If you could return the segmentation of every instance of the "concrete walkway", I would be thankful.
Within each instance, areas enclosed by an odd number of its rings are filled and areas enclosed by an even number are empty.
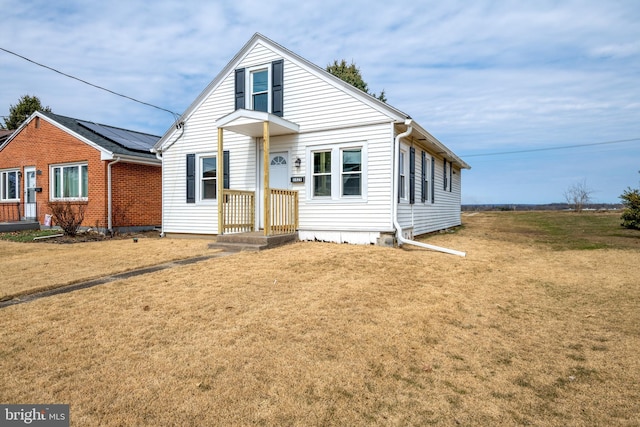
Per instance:
[[[233,252],[226,252],[217,252],[213,254],[173,261],[148,267],[128,271],[86,281],[63,286],[48,290],[19,296],[9,300],[4,301],[0,301],[0,309],[13,305],[25,303],[42,298],[88,288],[95,286],[159,271],[179,266],[192,264],[214,258],[224,257],[233,254]]]

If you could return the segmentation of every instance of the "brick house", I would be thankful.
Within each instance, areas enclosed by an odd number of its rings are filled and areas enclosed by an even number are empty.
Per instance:
[[[161,162],[150,150],[160,137],[62,116],[47,112],[35,112],[5,141],[0,146],[0,222],[23,221],[36,221],[43,225],[50,212],[50,203],[69,202],[86,208],[82,227],[95,227],[102,230],[123,229],[136,230],[149,229],[161,225]]]

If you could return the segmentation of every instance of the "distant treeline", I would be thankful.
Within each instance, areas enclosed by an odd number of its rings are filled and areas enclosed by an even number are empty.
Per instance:
[[[470,204],[462,205],[462,211],[524,211],[547,210],[572,210],[572,207],[566,203],[551,203],[549,204]],[[605,210],[618,210],[623,208],[623,204],[593,203],[591,204],[586,204],[583,209],[588,210],[604,211]]]

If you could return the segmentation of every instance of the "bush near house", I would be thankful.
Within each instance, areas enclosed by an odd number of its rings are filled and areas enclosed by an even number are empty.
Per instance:
[[[75,236],[77,233],[84,219],[87,203],[85,202],[49,202],[48,205],[55,224],[60,226],[66,236]]]

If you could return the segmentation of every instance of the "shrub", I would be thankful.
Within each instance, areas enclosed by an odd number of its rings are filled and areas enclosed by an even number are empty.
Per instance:
[[[75,236],[77,233],[79,228],[83,221],[86,208],[86,203],[80,202],[49,202],[48,206],[51,210],[51,214],[56,225],[60,226],[66,236]]]
[[[623,212],[621,216],[622,221],[623,221],[621,225],[626,228],[640,230],[640,189],[633,189],[629,187],[620,197],[624,206]]]

